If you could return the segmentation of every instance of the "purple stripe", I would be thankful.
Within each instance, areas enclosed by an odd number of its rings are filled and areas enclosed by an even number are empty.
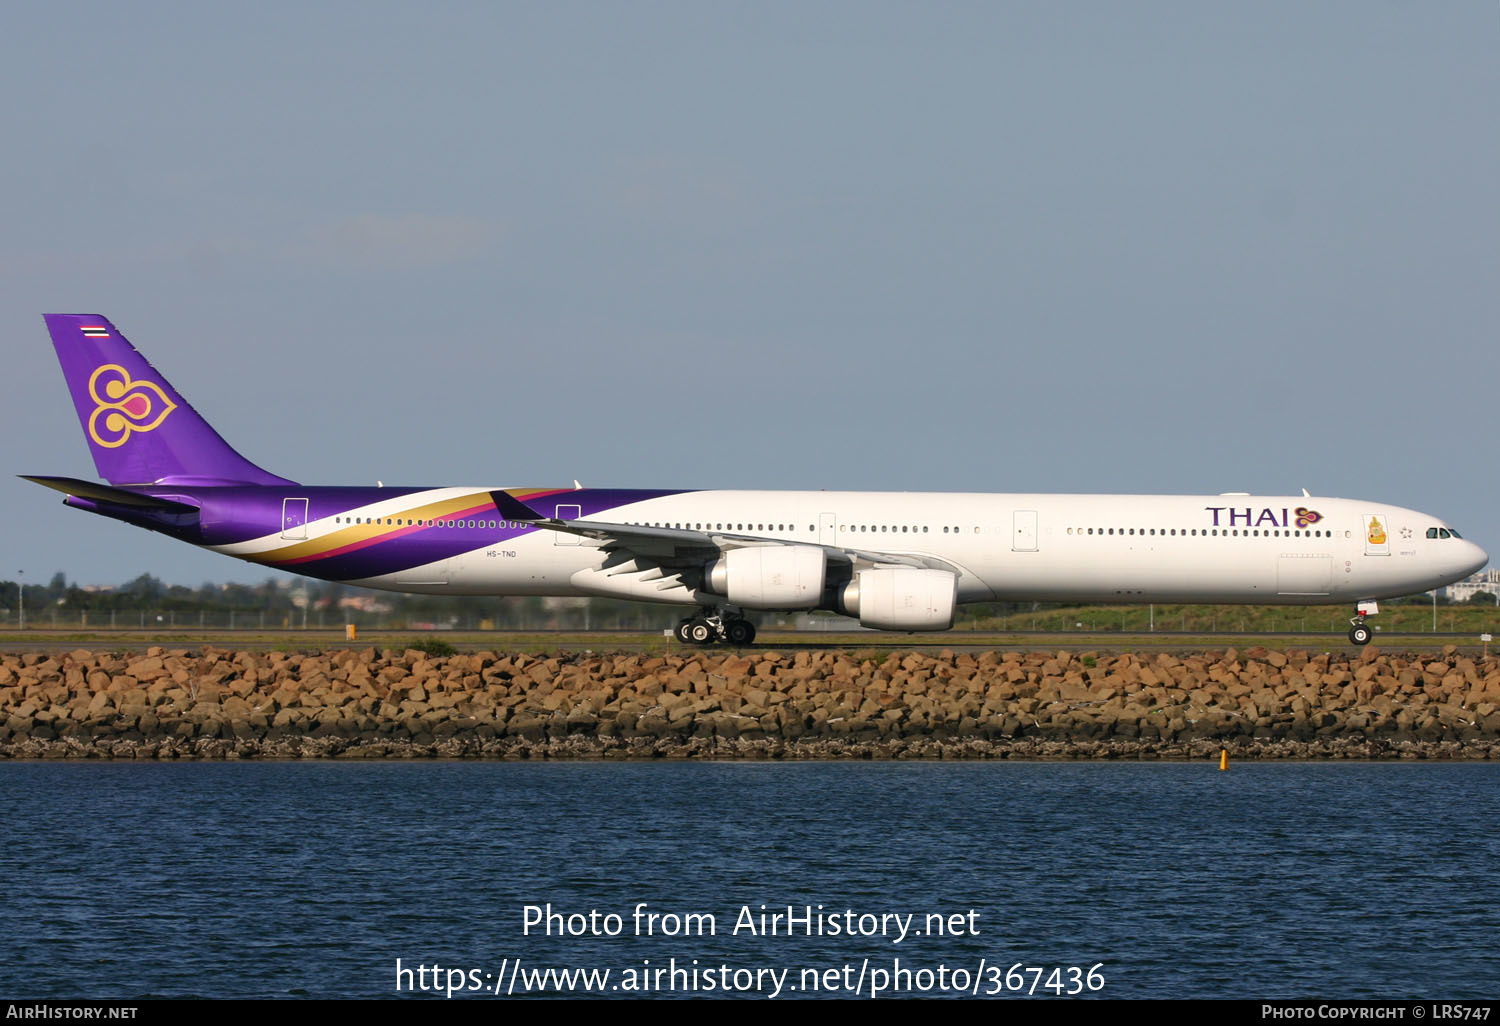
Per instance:
[[[216,488],[187,493],[151,488],[152,493],[189,500],[201,506],[201,544],[224,545],[280,534],[283,499],[308,498],[309,522],[340,516],[374,503],[413,496],[412,508],[428,504],[424,488],[306,488],[302,489]],[[268,557],[251,557],[253,561],[328,580],[359,579],[398,572],[513,539],[537,530],[530,527],[461,528],[418,525],[393,529],[390,533],[324,554],[281,564]],[[562,491],[541,497],[542,512],[550,514],[556,505],[580,506],[582,516],[598,516],[632,503],[658,497],[688,494],[683,490],[583,490]],[[461,517],[456,512],[441,519],[480,520],[473,512],[493,509],[484,491],[475,490],[476,504]]]

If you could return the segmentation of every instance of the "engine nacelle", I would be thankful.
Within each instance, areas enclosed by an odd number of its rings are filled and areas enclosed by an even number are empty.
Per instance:
[[[844,589],[841,598],[842,611],[858,617],[862,627],[898,631],[941,631],[953,627],[956,607],[957,576],[949,571],[899,567],[860,571]]]
[[[744,547],[729,550],[708,567],[706,578],[707,590],[727,597],[730,603],[746,608],[783,610],[810,609],[818,605],[823,593],[826,571],[824,552],[818,547],[773,545]]]

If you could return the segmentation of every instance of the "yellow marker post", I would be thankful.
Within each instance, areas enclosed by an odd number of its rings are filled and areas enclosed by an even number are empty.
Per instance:
[[[356,624],[346,624],[346,640],[351,641],[356,640],[357,632]]]
[[[1219,764],[1219,771],[1228,771],[1228,761],[1227,748],[1221,750],[1221,754]]]

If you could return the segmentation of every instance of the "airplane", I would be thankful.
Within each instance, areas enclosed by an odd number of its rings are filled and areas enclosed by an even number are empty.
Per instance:
[[[1437,517],[1384,503],[1312,496],[1015,494],[706,490],[480,487],[336,487],[303,485],[261,469],[234,450],[135,349],[109,320],[99,315],[46,314],[47,325],[99,475],[106,485],[68,477],[21,475],[67,495],[63,503],[254,563],[345,584],[405,592],[464,595],[603,596],[689,607],[674,631],[683,644],[749,646],[757,633],[744,611],[833,611],[883,631],[922,632],[951,629],[959,604],[1002,601],[1158,603],[1356,604],[1348,640],[1366,645],[1379,599],[1425,592],[1465,578],[1488,564],[1488,554]]]

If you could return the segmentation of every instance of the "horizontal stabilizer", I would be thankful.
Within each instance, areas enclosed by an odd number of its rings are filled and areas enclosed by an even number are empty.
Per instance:
[[[66,477],[19,475],[25,479],[66,494],[80,498],[130,507],[178,513],[197,512],[197,507],[177,501],[165,499],[128,490]]]

